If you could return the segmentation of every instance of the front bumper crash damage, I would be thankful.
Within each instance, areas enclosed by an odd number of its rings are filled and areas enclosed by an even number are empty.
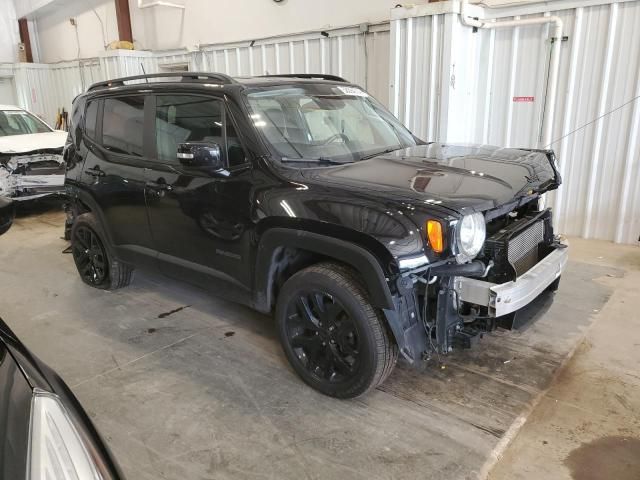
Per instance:
[[[473,262],[459,265],[453,260],[429,264],[402,273],[396,280],[398,294],[394,297],[395,309],[384,311],[399,345],[401,353],[411,363],[430,358],[433,354],[446,354],[456,348],[469,348],[479,340],[484,333],[500,328],[518,328],[517,315],[520,310],[546,291],[554,291],[569,258],[566,240],[554,235],[551,222],[551,211],[549,209],[539,212],[529,212],[519,218],[505,217],[489,231],[483,250]]]
[[[0,154],[0,196],[10,197],[17,201],[30,200],[47,196],[64,194],[65,170],[65,164],[62,153],[62,149],[47,149],[15,154]]]

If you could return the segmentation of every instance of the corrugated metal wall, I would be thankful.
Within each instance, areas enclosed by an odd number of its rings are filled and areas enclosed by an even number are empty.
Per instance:
[[[321,73],[338,75],[361,85],[386,104],[388,99],[389,24],[371,26],[368,33],[364,34],[357,28],[352,28],[327,31],[327,37],[317,33],[266,39],[248,43],[214,46],[204,49],[202,57],[198,59],[203,70],[220,72],[235,76],[247,76],[271,74],[304,73]]]
[[[553,133],[554,144],[565,183],[549,200],[554,209],[558,231],[571,235],[633,243],[638,241],[640,230],[640,101],[629,101],[640,95],[640,1],[610,2],[558,11],[551,10],[564,2],[547,2],[537,14],[527,9],[528,16],[559,15],[564,21],[567,41],[562,42],[561,67]],[[528,147],[538,147],[543,118],[551,44],[549,25],[474,31],[460,23],[458,13],[420,15],[414,9],[398,13],[392,23],[392,62],[391,103],[393,111],[418,134],[426,139]],[[514,97],[533,97],[534,101],[515,101]],[[585,128],[572,132],[587,123]]]
[[[425,139],[433,139],[440,138],[438,115],[441,91],[440,87],[444,36],[444,15],[430,15],[392,21],[391,41],[392,45],[389,99],[389,105],[393,113],[401,120],[418,136]]]
[[[55,64],[30,64],[24,63],[15,65],[12,70],[19,105],[38,115],[53,125],[55,121],[58,110],[63,107],[68,110],[74,97],[82,92],[88,85],[102,78],[100,65],[98,59],[89,59],[80,61],[66,62]]]
[[[19,104],[40,116],[48,122],[54,123],[59,108],[70,109],[73,98],[93,83],[104,79],[166,71],[183,64],[191,71],[215,71],[235,76],[299,72],[337,74],[369,88],[370,92],[386,104],[388,99],[389,28],[387,24],[372,25],[366,34],[355,28],[327,30],[327,38],[318,32],[266,39],[226,45],[212,45],[195,52],[179,51],[154,52],[136,51],[119,51],[107,52],[100,58],[54,64],[0,64],[0,76],[14,76]]]

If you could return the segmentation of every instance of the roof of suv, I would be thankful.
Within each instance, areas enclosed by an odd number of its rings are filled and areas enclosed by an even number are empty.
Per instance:
[[[150,74],[119,78],[96,83],[90,86],[87,92],[91,92],[107,88],[120,87],[138,85],[144,80],[148,86],[167,84],[166,79],[177,79],[171,83],[201,84],[208,84],[225,85],[262,86],[272,84],[328,83],[351,83],[338,76],[327,74],[287,74],[245,77],[232,77],[225,74],[204,72],[172,72],[170,73]],[[134,82],[133,84],[126,82]]]
[[[19,107],[11,105],[4,105],[0,104],[0,111],[22,111],[23,109]]]

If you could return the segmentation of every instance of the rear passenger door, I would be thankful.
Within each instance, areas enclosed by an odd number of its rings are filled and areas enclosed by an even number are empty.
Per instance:
[[[250,211],[251,169],[222,97],[187,94],[155,95],[155,165],[147,170],[147,188],[146,193],[150,225],[161,268],[167,274],[204,286],[231,287],[230,295],[246,291],[248,286],[245,252],[249,241]],[[178,145],[187,142],[199,142],[219,145],[225,165],[225,173],[211,174],[185,166],[177,159]]]
[[[145,125],[145,109],[152,108],[147,95],[137,93],[126,95],[100,98],[90,101],[86,106],[84,142],[88,145],[82,176],[83,189],[89,193],[92,203],[97,206],[96,212],[119,258],[126,262],[144,263],[155,266],[153,246],[147,217],[145,197],[145,167],[149,162],[144,139]]]

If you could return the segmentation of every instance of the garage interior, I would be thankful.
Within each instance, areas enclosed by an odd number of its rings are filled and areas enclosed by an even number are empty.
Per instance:
[[[0,104],[22,107],[52,125],[92,83],[125,76],[192,71],[225,73],[233,77],[303,73],[337,74],[369,91],[418,137],[430,142],[480,144],[554,150],[564,185],[545,196],[557,232],[569,238],[569,260],[558,292],[538,297],[521,312],[522,328],[487,332],[474,347],[428,358],[416,370],[401,359],[387,381],[365,396],[343,401],[319,394],[299,380],[282,351],[272,317],[165,277],[137,270],[131,286],[115,291],[100,291],[81,283],[65,236],[64,198],[51,197],[18,203],[13,227],[0,238],[0,315],[20,340],[64,379],[102,435],[127,479],[343,478],[393,479],[640,479],[640,53],[640,1],[574,0],[537,1],[429,2],[399,5],[385,0],[324,0],[166,1],[142,0],[2,0],[0,14]],[[533,23],[485,28],[487,24],[525,20]]]

